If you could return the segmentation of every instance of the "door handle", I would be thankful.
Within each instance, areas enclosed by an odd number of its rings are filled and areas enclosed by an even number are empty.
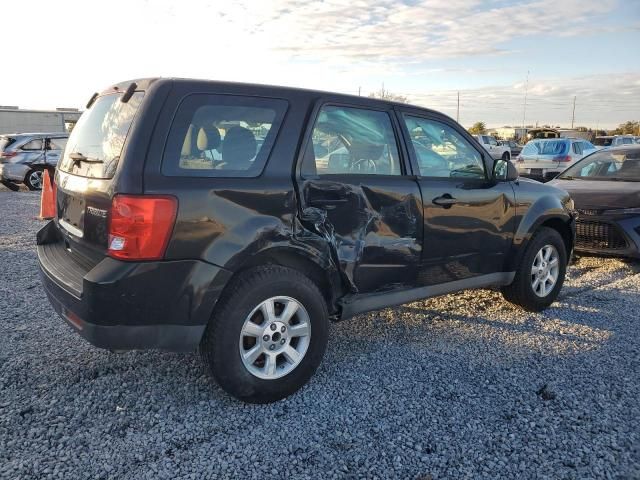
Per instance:
[[[432,201],[433,204],[444,207],[445,208],[450,208],[450,207],[458,202],[457,199],[456,199],[449,194],[445,194],[441,196],[434,198]]]

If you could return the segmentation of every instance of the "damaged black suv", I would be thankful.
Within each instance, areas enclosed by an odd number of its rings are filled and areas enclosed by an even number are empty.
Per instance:
[[[157,348],[178,351],[199,350],[221,388],[245,402],[271,402],[291,394],[307,382],[321,362],[326,347],[329,320],[342,320],[364,312],[470,288],[499,286],[507,300],[534,312],[544,309],[558,297],[574,242],[574,210],[569,196],[561,190],[518,177],[512,163],[492,159],[461,126],[449,118],[431,110],[369,98],[289,88],[178,79],[145,79],[119,84],[93,96],[70,137],[56,173],[57,216],[37,234],[37,249],[44,285],[54,309],[83,337],[98,347],[116,350]]]

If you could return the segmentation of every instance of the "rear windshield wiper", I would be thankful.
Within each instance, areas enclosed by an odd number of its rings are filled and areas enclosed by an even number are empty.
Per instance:
[[[69,158],[75,162],[97,163],[103,163],[102,159],[87,157],[81,153],[79,152],[73,152],[69,154]]]

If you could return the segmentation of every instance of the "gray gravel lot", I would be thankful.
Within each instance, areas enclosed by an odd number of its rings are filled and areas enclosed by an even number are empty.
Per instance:
[[[196,354],[141,352],[114,354],[92,347],[72,331],[50,308],[38,280],[33,236],[42,223],[37,220],[38,194],[8,192],[0,186],[0,479],[53,478],[403,478],[438,479],[449,478],[640,478],[640,264],[584,257],[571,270],[560,300],[543,314],[528,314],[502,301],[498,293],[488,290],[460,293],[360,316],[352,321],[331,325],[329,347],[323,364],[308,386],[284,401],[264,406],[242,404],[225,395],[206,374]]]

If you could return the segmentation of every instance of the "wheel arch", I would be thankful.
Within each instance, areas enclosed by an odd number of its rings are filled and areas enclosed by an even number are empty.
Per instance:
[[[570,259],[575,239],[575,230],[573,225],[574,219],[566,208],[565,208],[561,199],[554,196],[545,196],[538,199],[525,213],[519,224],[514,237],[513,248],[507,267],[507,271],[514,271],[519,264],[526,248],[534,233],[541,227],[546,227],[554,229],[561,235],[566,249],[567,257],[567,262]]]
[[[336,314],[338,310],[337,301],[343,294],[342,281],[338,272],[330,263],[325,261],[324,256],[307,248],[290,246],[274,247],[262,250],[249,257],[235,269],[233,277],[251,268],[269,264],[282,266],[293,269],[307,276],[319,289],[326,303],[330,315]]]

